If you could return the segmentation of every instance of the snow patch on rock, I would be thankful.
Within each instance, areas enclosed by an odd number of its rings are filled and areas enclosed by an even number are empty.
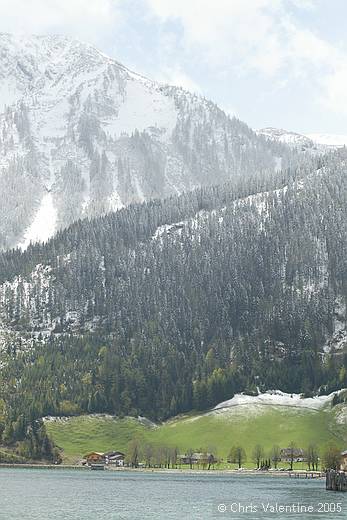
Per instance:
[[[119,137],[123,134],[131,135],[136,130],[141,132],[152,127],[163,130],[166,136],[170,137],[175,127],[177,119],[177,113],[173,99],[163,95],[154,85],[149,82],[129,80],[127,83],[125,99],[119,108],[118,117],[109,121],[106,127],[106,131],[115,138]]]
[[[52,193],[46,193],[41,200],[41,204],[32,223],[25,233],[24,239],[18,246],[24,251],[31,243],[40,242],[45,242],[52,237],[56,229],[56,225],[57,213],[53,201]]]

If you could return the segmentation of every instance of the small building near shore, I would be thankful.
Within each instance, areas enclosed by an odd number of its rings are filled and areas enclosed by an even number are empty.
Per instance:
[[[112,465],[120,467],[124,466],[125,454],[119,451],[111,451],[104,454],[105,458],[105,461],[107,465]]]
[[[282,448],[280,451],[280,457],[281,461],[290,462],[293,460],[293,462],[305,462],[307,459],[304,450],[300,448]]]
[[[105,454],[100,452],[90,452],[83,457],[88,465],[95,464],[103,464],[106,462],[105,458]]]
[[[204,465],[209,465],[213,464],[217,462],[217,461],[216,457],[211,453],[195,452],[190,455],[191,454],[185,454],[178,457],[178,459],[181,464]]]
[[[347,450],[341,452],[341,463],[340,467],[341,471],[343,471],[347,472]]]

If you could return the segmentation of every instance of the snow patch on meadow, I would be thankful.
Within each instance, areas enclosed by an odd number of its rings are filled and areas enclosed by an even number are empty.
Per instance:
[[[331,402],[335,393],[330,394],[330,395],[316,396],[312,398],[303,398],[301,394],[290,394],[282,392],[279,390],[271,390],[264,393],[262,393],[256,396],[252,396],[243,394],[237,394],[231,399],[218,404],[213,410],[217,410],[239,406],[265,405],[306,408],[316,410],[318,410],[324,407]]]

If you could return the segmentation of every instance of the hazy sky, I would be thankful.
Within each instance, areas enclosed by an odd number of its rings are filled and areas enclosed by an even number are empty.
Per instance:
[[[198,92],[218,103],[223,109],[237,116],[253,127],[276,126],[300,132],[316,132],[347,133],[347,0],[0,0],[0,31],[5,32],[47,34],[61,33],[87,41],[134,70],[156,79],[181,86]]]

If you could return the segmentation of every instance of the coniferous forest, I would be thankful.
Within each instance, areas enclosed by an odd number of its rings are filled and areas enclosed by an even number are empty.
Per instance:
[[[330,392],[347,385],[347,355],[333,346],[337,332],[346,326],[347,276],[347,205],[346,150],[342,149],[323,156],[310,156],[301,164],[273,174],[260,170],[252,176],[236,176],[227,184],[202,188],[177,196],[130,206],[105,216],[76,222],[46,243],[30,245],[26,251],[12,250],[0,255],[1,335],[6,348],[1,353],[0,391],[0,428],[3,442],[27,439],[29,450],[51,450],[42,425],[38,433],[36,419],[44,416],[102,412],[120,415],[140,415],[159,420],[193,409],[206,409],[240,391],[251,392],[275,388],[307,395]]]

